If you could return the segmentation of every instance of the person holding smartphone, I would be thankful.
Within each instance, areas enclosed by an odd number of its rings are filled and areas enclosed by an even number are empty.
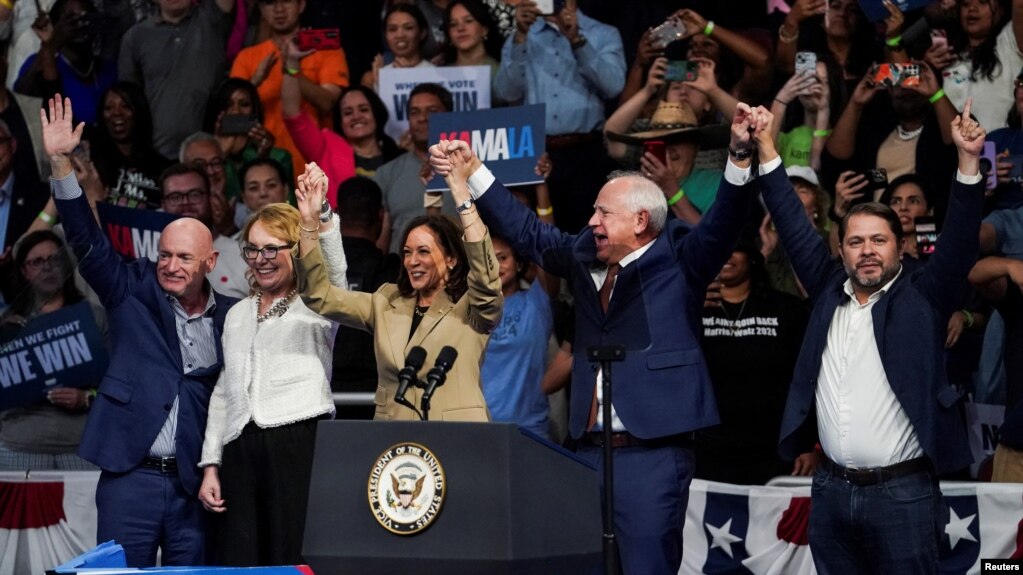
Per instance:
[[[604,182],[604,177],[613,167],[604,148],[600,130],[605,118],[604,101],[616,98],[622,90],[627,73],[621,37],[617,29],[591,18],[578,9],[578,0],[566,0],[562,9],[552,14],[542,14],[537,4],[531,0],[522,0],[516,7],[516,32],[504,42],[500,65],[494,84],[494,94],[502,100],[546,105],[547,150],[554,165],[559,166],[549,181],[556,221],[565,231],[576,232],[587,224],[593,199]]]

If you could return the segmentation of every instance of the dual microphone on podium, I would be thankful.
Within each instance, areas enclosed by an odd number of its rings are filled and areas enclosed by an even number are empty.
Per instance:
[[[411,409],[424,421],[429,419],[430,402],[437,388],[443,385],[446,380],[447,374],[457,357],[457,352],[453,347],[445,346],[439,352],[432,368],[428,371],[425,382],[418,379],[417,375],[426,360],[427,352],[421,347],[415,346],[410,351],[405,360],[405,365],[398,373],[399,384],[395,397],[395,402]],[[416,408],[405,396],[410,386],[417,387],[424,390],[421,400],[421,413]]]

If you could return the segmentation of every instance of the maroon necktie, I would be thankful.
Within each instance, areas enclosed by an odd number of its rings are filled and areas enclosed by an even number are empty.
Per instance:
[[[602,310],[606,314],[616,277],[620,269],[619,264],[611,264],[608,268],[606,277],[599,291],[599,297]],[[590,409],[589,417],[586,428],[587,432],[593,428],[597,420],[597,389],[595,383]]]

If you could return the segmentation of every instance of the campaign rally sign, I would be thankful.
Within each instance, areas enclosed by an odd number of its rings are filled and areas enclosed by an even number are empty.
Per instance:
[[[409,96],[414,87],[422,83],[437,83],[452,93],[454,111],[468,111],[491,108],[491,70],[489,66],[454,66],[450,67],[387,68],[379,70],[379,93],[389,112],[389,119],[384,131],[397,141],[408,129],[408,112]]]
[[[429,143],[434,144],[442,140],[461,140],[469,143],[476,156],[492,171],[497,179],[507,186],[541,183],[544,179],[536,174],[535,169],[538,160],[545,150],[545,104],[499,108],[469,112],[458,112],[435,114],[430,118]],[[442,177],[436,176],[427,185],[427,191],[441,191],[449,189]]]
[[[83,302],[35,317],[9,341],[0,344],[0,410],[26,405],[43,399],[51,387],[88,387],[98,385],[107,367],[107,355],[89,303]]]
[[[96,203],[97,211],[102,229],[112,243],[115,251],[131,259],[145,257],[157,262],[159,238],[165,226],[180,216],[164,212],[116,206],[108,203]]]
[[[889,13],[885,7],[882,0],[859,0],[859,4],[865,15],[869,21],[874,22],[881,21],[888,17]],[[923,7],[931,3],[934,0],[892,0],[893,4],[903,13]]]

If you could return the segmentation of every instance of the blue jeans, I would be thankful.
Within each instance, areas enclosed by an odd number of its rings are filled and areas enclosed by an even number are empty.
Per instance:
[[[627,575],[677,575],[682,559],[683,528],[694,467],[693,450],[681,447],[622,447],[614,450],[614,494],[615,528],[622,574]],[[604,490],[602,449],[598,447],[581,447],[577,454],[596,465],[600,485],[602,506]]]
[[[818,467],[813,478],[811,510],[808,535],[814,562],[819,575],[902,574],[936,574],[939,570],[939,551],[941,538],[948,514],[936,477],[931,472],[921,471],[865,486],[853,485],[834,475],[823,465]]]

